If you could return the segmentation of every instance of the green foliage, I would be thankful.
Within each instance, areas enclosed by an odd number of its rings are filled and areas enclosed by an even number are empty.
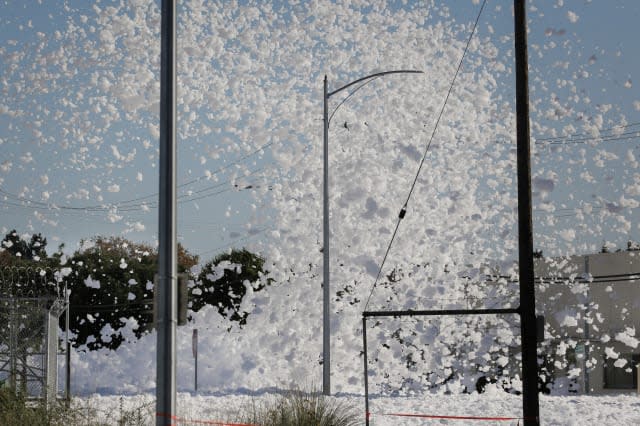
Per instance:
[[[271,403],[259,405],[253,404],[241,418],[241,423],[254,424],[264,426],[355,426],[363,423],[359,412],[352,406],[341,401],[323,395],[319,392],[309,392],[296,390],[288,392]]]
[[[0,425],[23,426],[106,426],[110,425],[127,426],[141,426],[149,424],[149,419],[154,417],[153,404],[146,404],[125,409],[122,403],[119,410],[114,410],[108,413],[105,420],[98,420],[100,408],[85,406],[80,399],[73,400],[68,408],[63,401],[55,401],[47,407],[43,400],[26,400],[17,394],[10,388],[0,386]]]
[[[18,270],[23,289],[37,295],[54,294],[60,291],[56,277],[64,276],[64,282],[70,292],[70,330],[74,334],[73,347],[94,350],[102,348],[117,349],[127,338],[123,333],[125,325],[133,319],[138,323],[133,332],[133,337],[139,338],[153,327],[153,281],[158,269],[157,264],[158,257],[157,250],[145,244],[135,243],[119,237],[96,237],[82,243],[80,248],[66,260],[61,252],[48,257],[45,250],[47,243],[41,234],[34,234],[26,241],[14,230],[5,236],[0,251],[0,267],[9,267],[14,275]],[[215,306],[223,317],[244,325],[249,314],[241,309],[242,301],[248,290],[259,291],[271,282],[265,278],[264,258],[243,249],[218,255],[204,266],[194,285],[189,291],[190,309],[196,312],[208,304]],[[198,263],[198,258],[178,245],[178,272],[187,272]],[[64,315],[60,319],[60,327],[66,328]]]
[[[0,424],[4,425],[21,426],[60,426],[69,424],[66,418],[64,408],[56,404],[48,408],[43,401],[27,401],[21,395],[16,395],[15,390],[9,387],[0,387]]]
[[[145,325],[153,321],[152,313],[153,291],[152,283],[157,269],[155,251],[146,245],[132,243],[120,238],[105,238],[97,237],[73,255],[69,261],[71,272],[65,279],[70,291],[70,329],[75,335],[74,347],[85,345],[91,350],[103,347],[115,349],[126,339],[119,331],[131,317],[138,321],[139,327],[134,331],[137,338],[147,331]]]
[[[1,243],[1,247],[13,256],[27,260],[39,260],[47,257],[46,251],[47,241],[40,233],[36,234],[32,234],[29,241],[24,241],[15,229],[6,234]]]
[[[80,347],[84,345],[91,350],[102,348],[117,349],[125,340],[121,330],[131,317],[137,322],[138,326],[133,332],[137,339],[153,327],[153,281],[158,269],[157,262],[158,255],[155,249],[145,244],[135,243],[119,237],[97,237],[87,242],[83,242],[82,246],[68,261],[71,271],[65,280],[70,290],[70,329],[75,334],[74,347]],[[179,245],[178,250],[178,272],[186,272],[199,260]]]
[[[14,229],[11,232],[7,233],[0,244],[0,283],[5,291],[8,291],[15,295],[21,295],[26,297],[43,296],[49,296],[58,294],[57,280],[55,275],[58,257],[48,257],[46,250],[47,240],[40,234],[33,234],[25,241]]]
[[[229,253],[225,253],[217,256],[205,265],[201,271],[195,284],[190,290],[191,310],[197,312],[207,304],[216,307],[222,316],[238,322],[241,326],[245,324],[249,313],[241,310],[242,299],[247,294],[247,288],[251,287],[253,291],[259,291],[272,282],[265,277],[264,264],[264,258],[245,249],[239,250],[234,249]]]

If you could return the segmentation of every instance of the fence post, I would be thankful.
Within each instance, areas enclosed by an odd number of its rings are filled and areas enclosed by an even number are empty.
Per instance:
[[[365,425],[369,426],[370,422],[369,417],[369,402],[368,379],[368,367],[367,344],[367,335],[366,330],[367,324],[366,317],[363,313],[362,324],[363,322],[363,333],[364,365],[364,376],[365,398]]]

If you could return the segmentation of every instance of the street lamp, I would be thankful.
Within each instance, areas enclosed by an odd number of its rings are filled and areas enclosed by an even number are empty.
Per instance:
[[[329,240],[329,202],[328,149],[328,134],[330,118],[328,114],[328,102],[330,97],[350,87],[359,83],[365,84],[377,78],[390,74],[420,74],[424,71],[414,70],[391,70],[393,71],[378,72],[353,81],[329,93],[327,76],[325,74],[323,95],[324,113],[323,119],[324,125],[324,138],[323,153],[324,161],[323,170],[324,174],[323,181],[323,395],[331,395],[330,386],[330,308],[329,304],[330,296]],[[337,106],[333,113],[352,95],[356,92],[354,91]]]

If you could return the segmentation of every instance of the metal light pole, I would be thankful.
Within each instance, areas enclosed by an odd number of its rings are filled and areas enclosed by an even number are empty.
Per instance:
[[[378,72],[353,81],[333,91],[329,92],[328,87],[328,80],[326,74],[324,79],[323,100],[324,113],[323,118],[324,127],[323,142],[323,155],[324,159],[323,174],[323,395],[331,395],[330,380],[330,265],[330,249],[329,236],[330,232],[329,221],[329,173],[328,169],[329,161],[328,136],[329,124],[330,118],[328,114],[328,102],[330,97],[356,84],[361,83],[365,84],[373,79],[390,74],[419,74],[424,72],[417,70],[395,70],[391,71]]]
[[[329,126],[328,109],[328,82],[326,74],[324,80],[323,99],[324,109],[323,122],[324,127],[323,140],[323,395],[331,395],[330,380],[330,306],[329,302],[330,294],[330,267],[329,262],[330,258],[329,235],[329,186],[328,165],[329,161],[328,142],[328,130]]]
[[[159,241],[158,276],[156,292],[158,305],[157,342],[156,400],[156,425],[160,426],[176,424],[176,352],[177,294],[177,247],[176,224],[176,72],[176,0],[162,0],[161,11],[161,37],[160,128],[159,213]]]
[[[70,331],[70,293],[68,290],[66,282],[64,288],[65,296],[65,322],[66,334],[65,341],[66,345],[65,358],[66,369],[65,374],[65,402],[66,408],[70,408],[71,394],[70,384],[71,382],[71,357],[70,350],[71,352]]]

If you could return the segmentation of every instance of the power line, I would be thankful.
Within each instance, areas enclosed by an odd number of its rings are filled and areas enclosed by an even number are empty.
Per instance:
[[[543,138],[537,138],[536,142],[542,142],[555,140],[560,139],[580,137],[593,137],[593,135],[585,133],[575,133],[573,134],[564,136],[560,136]],[[625,125],[618,125],[611,127],[599,130],[601,132],[610,132],[617,131],[623,129],[627,129],[633,127],[640,126],[640,122],[636,122]]]
[[[67,205],[58,205],[54,203],[47,203],[24,199],[24,198],[6,191],[0,188],[0,192],[8,197],[18,201],[33,204],[43,209],[56,210],[102,211],[107,211],[114,208],[137,207],[143,208],[147,203],[130,204],[158,196],[158,192],[118,202],[100,205],[77,206]],[[259,147],[255,150],[228,164],[219,168],[210,174],[193,179],[178,185],[178,189],[209,179],[225,170],[237,165],[274,144],[273,140]],[[229,180],[213,186],[220,186],[230,182]],[[255,174],[255,170],[250,173]],[[263,167],[257,170],[265,169]],[[199,192],[205,191],[201,189]],[[272,162],[267,164],[274,164]],[[182,198],[187,197],[183,195]]]
[[[263,145],[252,152],[231,163],[221,167],[214,171],[211,175],[213,176],[219,173],[236,165],[254,155],[271,146],[275,142],[270,142]],[[205,175],[183,183],[177,186],[177,188],[183,188],[185,187],[201,181],[210,179],[210,175]],[[136,198],[129,200],[119,202],[118,205],[131,203],[158,196],[157,192],[145,196]]]
[[[430,138],[427,144],[420,163],[417,172],[410,189],[406,200],[401,210],[392,236],[380,266],[378,273],[366,302],[365,307],[366,311],[371,297],[376,286],[396,235],[400,224],[406,213],[407,207],[418,180],[428,152],[433,141],[440,121],[443,115],[454,86],[455,82],[460,71],[465,57],[468,51],[472,39],[477,27],[481,15],[486,3],[486,0],[483,1],[467,41],[465,47],[450,85]]]
[[[606,142],[625,141],[632,140],[640,138],[640,130],[633,132],[629,132],[618,135],[611,135],[595,137],[590,138],[560,139],[553,141],[536,141],[535,144],[538,145],[561,145],[582,144],[586,144],[590,142]]]
[[[578,133],[570,135],[553,137],[541,138],[536,139],[535,144],[538,145],[553,145],[576,144],[582,144],[592,142],[620,141],[631,140],[640,138],[640,129],[633,130],[634,127],[640,126],[640,122],[621,126],[616,126],[600,130],[600,134],[596,136],[588,133]],[[622,132],[620,131],[624,129],[628,129],[628,131]]]
[[[28,200],[24,198],[8,192],[0,188],[0,192],[9,198],[24,204],[19,204],[5,200],[0,200],[0,203],[16,207],[20,207],[30,209],[39,209],[55,211],[98,212],[107,212],[111,211],[126,212],[139,211],[148,208],[157,208],[157,201],[150,203],[143,203],[127,205],[123,205],[123,203],[109,204],[105,204],[101,206],[84,206],[86,207],[64,205],[60,206],[52,203],[48,203],[32,200]],[[190,193],[178,196],[178,203],[182,204],[203,199],[231,191],[240,191],[260,187],[255,183],[258,181],[251,181],[242,186],[238,185],[207,194],[203,193],[219,188],[231,183],[230,179]],[[247,175],[242,178],[253,175],[264,170],[264,166],[260,168],[253,170]],[[202,194],[196,197],[192,194]]]

